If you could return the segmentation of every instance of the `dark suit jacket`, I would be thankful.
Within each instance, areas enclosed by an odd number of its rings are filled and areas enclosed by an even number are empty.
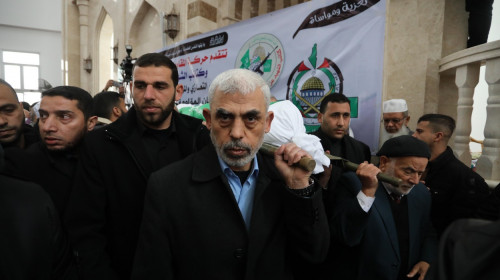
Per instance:
[[[84,279],[129,279],[133,261],[143,209],[144,196],[149,175],[155,170],[141,139],[142,135],[138,131],[136,113],[133,107],[130,111],[118,120],[100,129],[90,132],[86,137],[81,148],[80,163],[77,170],[74,188],[69,201],[66,218],[66,223],[73,246],[80,256],[82,271]],[[181,158],[174,159],[178,160],[187,156],[210,141],[206,128],[202,125],[200,120],[173,112],[173,120],[176,130],[175,135],[178,140]]]
[[[343,173],[336,190],[334,215],[330,220],[330,230],[335,241],[345,246],[336,251],[332,250],[335,255],[330,257],[330,263],[326,263],[325,279],[397,279],[401,260],[399,250],[398,237],[389,199],[385,189],[381,183],[376,191],[375,200],[368,213],[364,212],[360,206],[356,196],[361,189],[361,182],[353,172]],[[430,220],[430,207],[431,203],[429,191],[423,184],[417,184],[408,195],[408,210],[410,242],[409,247],[409,266],[410,270],[417,262],[422,261],[432,263],[437,253],[437,242],[435,233],[432,228]]]
[[[451,148],[447,147],[445,151],[436,158],[428,163],[426,177],[422,179],[430,189],[432,200],[432,207],[431,218],[434,227],[437,231],[439,236],[455,220],[463,218],[488,218],[480,213],[490,193],[490,189],[484,179],[477,173],[456,158]]]
[[[0,175],[0,219],[1,223],[0,234],[0,279],[15,279],[32,280],[76,279],[76,268],[72,262],[71,253],[68,241],[62,229],[59,217],[50,198],[41,187],[35,184]]]
[[[296,253],[303,261],[318,262],[323,260],[328,249],[329,232],[321,199],[321,192],[317,192],[312,198],[301,198],[288,191],[274,168],[273,159],[259,156],[259,173],[255,193],[250,229],[247,231],[236,201],[218,161],[214,147],[210,146],[180,162],[175,163],[152,174],[148,186],[143,219],[132,279],[274,279],[292,279],[289,253]]]
[[[50,196],[61,218],[64,214],[71,191],[76,168],[78,160],[75,151],[60,153],[50,153],[42,142],[37,142],[26,149],[14,148],[6,149],[6,160],[7,164],[5,172],[10,175],[24,180],[33,182],[41,186]]]

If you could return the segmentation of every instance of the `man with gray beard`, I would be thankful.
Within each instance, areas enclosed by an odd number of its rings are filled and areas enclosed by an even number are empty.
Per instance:
[[[383,114],[382,123],[385,129],[381,130],[380,143],[379,147],[381,147],[385,141],[394,137],[405,135],[411,135],[414,133],[407,127],[410,118],[406,101],[403,99],[393,99],[383,102]]]
[[[272,157],[261,156],[258,151],[262,144],[264,136],[270,129],[273,113],[269,111],[270,89],[260,75],[245,69],[234,69],[222,73],[214,79],[209,89],[210,108],[203,111],[213,143],[200,151],[151,175],[145,201],[144,213],[134,266],[132,279],[250,279],[294,279],[292,273],[292,260],[304,264],[323,261],[328,249],[329,233],[320,191],[308,172],[294,165],[307,153],[292,143],[281,146]]]

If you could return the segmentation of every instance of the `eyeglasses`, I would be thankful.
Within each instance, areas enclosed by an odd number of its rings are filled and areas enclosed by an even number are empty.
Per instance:
[[[381,122],[383,122],[385,124],[389,124],[391,122],[395,124],[397,124],[404,120],[406,118],[396,119],[398,118],[393,118],[391,119],[382,119]]]

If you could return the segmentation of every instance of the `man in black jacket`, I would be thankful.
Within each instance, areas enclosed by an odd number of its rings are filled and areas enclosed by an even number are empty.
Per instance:
[[[328,249],[329,232],[321,198],[321,192],[310,178],[311,173],[292,165],[308,154],[292,143],[281,146],[272,158],[257,155],[265,135],[270,129],[273,113],[269,111],[270,89],[260,75],[245,69],[233,69],[222,73],[213,80],[209,90],[210,108],[203,111],[213,144],[183,160],[162,169],[152,174],[148,184],[144,210],[144,216],[132,279],[176,279],[191,280],[206,279],[229,280],[292,279],[292,252],[296,261],[302,264],[322,261]]]
[[[355,163],[359,164],[365,161],[370,162],[371,156],[370,150],[368,146],[362,142],[355,139],[347,134],[349,128],[351,112],[350,101],[346,96],[340,93],[336,93],[325,96],[320,105],[320,112],[318,115],[318,121],[321,127],[316,131],[311,133],[319,138],[324,150],[335,156],[341,157]],[[330,178],[328,182],[321,181],[321,185],[327,190],[324,196],[326,200],[326,206],[328,209],[331,198],[336,182],[340,176],[342,169],[338,167],[334,166],[331,172]]]
[[[169,58],[157,53],[149,53],[138,58],[133,68],[133,80],[130,86],[135,105],[124,115],[116,121],[87,135],[82,148],[80,163],[66,217],[66,223],[73,246],[79,257],[84,279],[129,279],[141,221],[146,184],[150,174],[164,166],[184,158],[209,142],[208,132],[200,120],[179,114],[173,110],[175,101],[180,99],[184,87],[178,83],[178,73],[175,65]]]
[[[94,127],[97,117],[93,116],[92,97],[88,92],[80,88],[71,86],[58,86],[43,92],[40,108],[39,128],[41,137],[41,141],[32,145],[24,150],[13,148],[6,150],[6,159],[8,163],[6,173],[37,183],[45,189],[51,197],[61,217],[63,216],[71,190],[78,160],[78,150],[84,135]]]
[[[454,156],[453,150],[447,145],[455,128],[455,123],[454,119],[446,115],[438,114],[426,114],[419,118],[415,132],[413,136],[427,143],[431,151],[431,157],[428,164],[426,174],[421,178],[430,190],[432,198],[432,206],[431,219],[435,228],[439,235],[454,221],[460,218],[475,218],[479,216],[479,211],[483,203],[487,200],[490,190],[484,179]]]
[[[76,279],[76,270],[72,260],[68,241],[62,229],[58,214],[50,198],[42,188],[36,184],[23,181],[4,175],[0,175],[0,219],[3,225],[0,234],[0,279],[37,279],[44,280],[67,279]],[[0,171],[3,171],[4,164],[3,149],[0,144]]]

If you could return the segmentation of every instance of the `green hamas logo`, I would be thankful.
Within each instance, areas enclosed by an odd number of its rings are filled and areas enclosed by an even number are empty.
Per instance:
[[[287,99],[294,103],[301,112],[304,118],[304,122],[307,132],[316,130],[319,124],[317,118],[321,102],[326,95],[338,93],[342,93],[343,87],[343,79],[341,71],[335,63],[328,58],[324,58],[321,64],[317,67],[317,44],[314,44],[311,55],[294,68],[288,80],[287,87]]]
[[[240,50],[235,62],[235,68],[242,68],[251,70],[261,75],[268,84],[271,89],[278,79],[282,71],[284,62],[284,50],[278,38],[271,34],[263,33],[254,36],[247,40]]]

